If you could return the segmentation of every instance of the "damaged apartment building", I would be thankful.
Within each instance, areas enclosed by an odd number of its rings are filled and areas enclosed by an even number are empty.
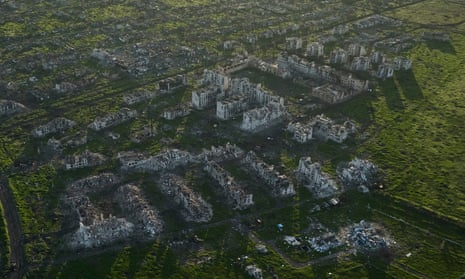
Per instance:
[[[222,193],[226,198],[228,203],[232,205],[234,209],[242,210],[248,208],[254,204],[253,199],[253,195],[246,193],[242,187],[237,183],[231,175],[216,162],[211,161],[206,163],[204,170],[219,184]]]
[[[245,157],[241,162],[249,171],[254,173],[257,177],[267,185],[271,192],[272,196],[279,197],[284,197],[296,195],[295,194],[294,186],[287,176],[278,172],[273,165],[270,165],[266,163],[256,155],[253,151],[249,151]]]
[[[33,129],[31,133],[33,137],[43,137],[49,134],[60,132],[64,131],[71,128],[72,127],[76,124],[74,121],[67,119],[63,117],[58,117],[43,125],[41,125]]]
[[[300,182],[313,193],[316,198],[324,198],[329,197],[335,195],[338,191],[338,189],[335,181],[331,179],[328,175],[321,170],[321,166],[318,162],[312,163],[311,158],[309,157],[304,157],[299,160],[298,168],[297,166],[295,175],[299,182]]]
[[[64,169],[69,170],[95,166],[103,164],[106,160],[105,156],[104,156],[100,154],[91,152],[87,150],[80,154],[67,156],[62,162]]]
[[[211,205],[205,201],[201,196],[186,185],[186,181],[181,177],[173,174],[163,174],[158,184],[163,194],[173,198],[174,202],[182,207],[181,213],[186,221],[199,223],[204,222],[209,222],[213,215],[213,211]]]
[[[115,126],[136,117],[137,116],[137,112],[136,110],[132,110],[128,108],[121,108],[119,111],[115,112],[108,113],[107,115],[101,117],[97,117],[92,123],[88,125],[89,128],[96,131],[99,131],[106,128],[110,127]]]
[[[273,95],[262,88],[260,84],[253,84],[246,78],[236,78],[232,79],[223,71],[219,70],[215,71],[205,70],[203,79],[201,83],[208,86],[202,89],[192,92],[192,106],[196,109],[203,109],[216,106],[216,117],[222,120],[230,120],[242,115],[242,123],[240,127],[244,130],[249,131],[253,131],[270,125],[284,118],[288,114],[284,105],[284,99]]]
[[[4,116],[5,115],[7,116],[26,111],[27,109],[25,106],[20,103],[10,100],[6,100],[0,99],[0,116]]]
[[[335,124],[333,120],[321,114],[314,117],[307,123],[293,122],[288,124],[287,130],[293,133],[293,139],[300,143],[305,143],[313,139],[317,139],[323,141],[331,140],[335,142],[340,143],[344,142],[350,134],[354,133],[356,130],[355,124],[351,121],[346,121],[342,124]]]

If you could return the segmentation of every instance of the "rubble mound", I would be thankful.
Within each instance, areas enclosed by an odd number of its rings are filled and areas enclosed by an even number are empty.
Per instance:
[[[362,220],[360,222],[351,225],[343,230],[343,237],[348,245],[353,247],[358,250],[367,251],[371,251],[391,246],[393,242],[386,234],[384,229],[380,224],[372,223]]]
[[[142,192],[137,186],[128,184],[119,187],[115,194],[115,198],[118,203],[123,210],[128,212],[131,218],[135,221],[136,229],[142,230],[145,233],[152,237],[160,233],[163,229],[163,223],[158,214],[158,212],[149,205]]]

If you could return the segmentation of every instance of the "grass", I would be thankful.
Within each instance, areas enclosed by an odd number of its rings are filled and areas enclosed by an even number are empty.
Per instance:
[[[378,99],[371,102],[374,123],[370,129],[375,135],[359,149],[359,153],[368,153],[385,171],[390,193],[394,196],[461,222],[465,212],[464,202],[465,192],[461,186],[465,178],[462,171],[465,163],[462,155],[465,151],[464,131],[460,127],[464,113],[461,108],[465,107],[462,88],[465,84],[462,78],[464,70],[461,65],[465,60],[465,53],[463,49],[465,37],[461,35],[454,35],[451,43],[457,53],[443,52],[439,49],[430,49],[425,43],[416,47],[408,54],[413,58],[414,67],[412,72],[399,72],[392,81],[381,82],[377,95]]]
[[[464,8],[463,4],[455,3],[453,1],[441,0],[428,0],[405,7],[403,7],[387,13],[387,15],[409,22],[431,25],[439,25],[454,24],[460,22],[463,18],[463,12]]]
[[[6,221],[3,214],[3,208],[0,202],[0,216],[2,217],[0,221],[0,266],[1,270],[7,270],[9,266],[9,257],[10,253],[9,248],[9,239],[6,225]]]

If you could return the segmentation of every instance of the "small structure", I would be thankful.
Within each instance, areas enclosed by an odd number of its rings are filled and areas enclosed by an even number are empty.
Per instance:
[[[263,273],[261,269],[254,265],[250,265],[246,266],[246,271],[248,274],[250,276],[256,279],[263,279]]]

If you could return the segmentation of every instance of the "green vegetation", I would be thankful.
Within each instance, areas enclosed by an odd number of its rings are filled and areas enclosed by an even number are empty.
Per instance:
[[[50,254],[50,244],[54,242],[50,235],[61,230],[60,221],[60,217],[58,211],[59,203],[58,196],[56,196],[57,190],[60,186],[55,180],[56,174],[55,170],[50,166],[43,166],[36,170],[27,174],[18,174],[9,178],[9,183],[15,198],[19,212],[23,232],[26,237],[26,241],[25,248],[29,263],[37,264],[43,262]]]
[[[7,270],[9,267],[9,239],[6,225],[4,217],[4,213],[1,204],[0,205],[0,214],[1,218],[0,223],[0,270]]]

